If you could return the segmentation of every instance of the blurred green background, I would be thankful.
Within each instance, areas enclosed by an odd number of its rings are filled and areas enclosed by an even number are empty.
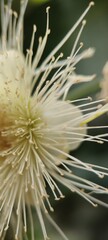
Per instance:
[[[65,194],[67,197],[59,202],[53,202],[55,210],[54,214],[52,216],[68,236],[70,240],[108,240],[108,210],[102,207],[94,208],[83,199],[77,195],[70,192],[62,187]],[[93,47],[97,50],[95,54],[91,59],[84,60],[77,65],[76,72],[82,74],[97,74],[96,80],[88,84],[82,84],[73,88],[69,94],[69,99],[77,99],[75,98],[92,95],[95,100],[95,95],[99,90],[99,83],[102,76],[102,69],[105,63],[108,59],[108,0],[95,0],[95,6],[90,11],[86,17],[87,22],[80,40],[84,42],[84,48]],[[35,43],[34,50],[36,50],[39,35],[44,35],[46,23],[46,15],[45,10],[47,6],[51,6],[50,13],[50,23],[51,33],[43,56],[43,60],[46,56],[68,31],[88,5],[89,1],[87,0],[52,0],[48,1],[34,0],[29,0],[29,2],[25,18],[25,26],[24,51],[28,48],[30,41],[32,31],[32,27],[35,22],[38,30],[37,33],[37,39]],[[108,167],[108,145],[106,144],[84,143],[75,151],[72,154],[84,161],[105,166]],[[72,36],[62,49],[65,56],[68,56],[78,31],[78,29]],[[89,179],[98,183],[102,183],[103,185],[108,186],[108,179],[106,178],[102,180],[98,179],[97,177],[87,173],[81,173]],[[99,125],[108,124],[108,116],[105,115],[91,123],[94,125]],[[50,235],[52,240],[58,240],[63,239],[57,235],[52,227],[47,222],[49,235]],[[19,0],[14,0],[14,8],[18,9]],[[40,228],[36,227],[39,235],[36,239],[41,240],[42,236],[39,230]],[[93,134],[97,134],[104,131],[102,130],[92,131]],[[101,197],[102,200],[108,202],[108,197]],[[81,174],[79,170],[79,175]]]

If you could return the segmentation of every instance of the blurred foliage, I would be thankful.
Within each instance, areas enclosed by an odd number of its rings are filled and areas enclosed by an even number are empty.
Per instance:
[[[92,82],[78,84],[78,85],[71,89],[70,90],[68,94],[67,98],[71,100],[80,99],[84,97],[92,96],[90,97],[95,96],[93,95],[100,91],[100,79],[95,79],[91,81]]]
[[[48,2],[50,0],[29,0],[32,2],[36,4],[42,4]]]

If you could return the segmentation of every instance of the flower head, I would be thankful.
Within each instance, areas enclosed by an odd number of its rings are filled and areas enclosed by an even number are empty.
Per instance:
[[[22,2],[19,19],[16,12],[12,11],[11,6],[12,1],[8,1],[8,5],[4,7],[4,1],[1,0],[1,23],[2,32],[0,44],[1,49],[0,54],[0,147],[0,209],[1,213],[0,222],[0,236],[4,236],[5,232],[8,228],[11,220],[15,217],[15,240],[23,238],[22,231],[27,232],[27,214],[29,214],[31,225],[31,229],[32,240],[34,239],[33,221],[32,217],[31,206],[35,207],[42,229],[44,240],[48,239],[46,230],[43,219],[42,213],[45,213],[50,222],[58,229],[64,239],[67,239],[62,232],[53,221],[48,213],[48,209],[53,211],[47,191],[47,185],[49,186],[56,201],[64,196],[57,183],[58,182],[69,188],[73,192],[75,192],[82,196],[94,205],[100,202],[87,193],[90,191],[97,193],[106,193],[107,189],[80,177],[71,172],[70,167],[82,169],[96,173],[100,177],[107,173],[103,170],[97,167],[83,162],[69,154],[69,151],[77,148],[83,140],[92,141],[102,142],[99,136],[95,138],[91,136],[87,135],[87,127],[86,123],[107,110],[105,106],[95,111],[83,108],[87,105],[92,105],[92,103],[87,103],[80,105],[81,109],[69,101],[65,101],[68,90],[73,84],[78,82],[92,80],[95,75],[86,77],[75,75],[74,70],[75,65],[82,59],[89,57],[93,54],[93,49],[89,49],[77,54],[82,45],[76,50],[80,35],[85,24],[83,18],[93,4],[92,1],[88,7],[74,26],[43,62],[39,65],[40,60],[46,44],[48,36],[50,32],[49,25],[49,8],[47,8],[47,22],[45,36],[39,39],[39,44],[33,60],[33,47],[35,38],[36,26],[33,27],[33,31],[30,46],[25,57],[23,54],[23,20],[27,2],[26,0]],[[61,60],[62,54],[55,58],[55,55],[77,27],[82,22],[81,28],[78,35],[70,55],[67,59]],[[49,78],[52,69],[56,71],[49,80]],[[96,110],[92,106],[91,109]],[[86,112],[83,116],[83,111]],[[85,189],[85,192],[80,189]]]

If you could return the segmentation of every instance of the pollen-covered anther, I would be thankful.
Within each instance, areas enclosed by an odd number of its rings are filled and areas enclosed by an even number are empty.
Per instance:
[[[82,21],[82,25],[85,26],[87,21],[85,19]]]
[[[46,9],[46,13],[48,13],[50,9],[50,7],[49,5]]]
[[[65,198],[65,195],[60,195],[60,198]]]
[[[55,201],[59,201],[60,199],[60,197],[55,197]]]
[[[33,50],[32,49],[28,49],[26,50],[29,55],[33,55]]]
[[[97,109],[100,109],[103,105],[102,104],[98,104]]]
[[[83,42],[80,42],[80,46],[81,48],[85,45],[84,44]]]
[[[64,55],[62,51],[59,56],[60,56],[61,59]]]
[[[94,1],[91,1],[89,4],[89,6],[94,6],[95,5]]]
[[[35,34],[37,29],[36,25],[33,25],[33,31]]]
[[[104,178],[106,176],[104,174],[100,174],[99,176],[100,178]]]
[[[18,18],[18,15],[16,11],[13,11],[13,14],[16,19]]]
[[[48,28],[47,34],[49,35],[51,32],[50,28],[49,30]]]

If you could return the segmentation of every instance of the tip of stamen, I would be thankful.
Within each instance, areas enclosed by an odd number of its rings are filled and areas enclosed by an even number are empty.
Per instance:
[[[15,240],[18,240],[18,236],[16,234],[15,236]]]
[[[63,195],[60,196],[62,199],[66,197]]]
[[[48,29],[47,34],[49,35],[51,31],[52,30]]]
[[[98,204],[93,203],[94,208],[95,207],[98,207]]]
[[[42,41],[42,37],[40,36],[38,40],[40,44]]]
[[[88,100],[92,101],[92,97],[90,96],[88,96]]]
[[[85,56],[83,57],[88,58],[89,58],[93,56],[95,52],[95,49],[93,48],[87,48],[89,49],[85,50]]]
[[[9,227],[10,226],[6,226],[4,229],[4,231],[7,231]]]
[[[52,62],[56,61],[55,60],[55,56],[52,56]],[[48,80],[48,82],[49,82],[49,81]]]
[[[101,144],[105,143],[104,142],[100,140],[101,141],[97,141],[97,143]]]
[[[33,30],[35,34],[36,31],[36,25],[33,25]]]
[[[83,45],[83,42],[80,42],[80,47],[83,47],[84,43]]]
[[[102,106],[102,104],[99,104],[97,107],[97,109],[100,109]]]
[[[56,196],[55,200],[58,201],[61,199],[57,197]]]
[[[92,0],[89,4],[90,7],[94,6],[95,4]]]
[[[50,8],[50,7],[49,5],[46,9],[46,13],[48,13]]]
[[[14,11],[13,14],[17,19],[18,17],[18,16],[17,12]]]
[[[85,18],[82,22],[82,25],[85,26],[86,25],[86,21]]]
[[[50,208],[50,211],[53,212],[54,212],[54,210],[51,206]]]
[[[99,174],[99,178],[104,178],[104,174]]]
[[[63,53],[60,53],[60,57],[62,58],[63,57]]]

